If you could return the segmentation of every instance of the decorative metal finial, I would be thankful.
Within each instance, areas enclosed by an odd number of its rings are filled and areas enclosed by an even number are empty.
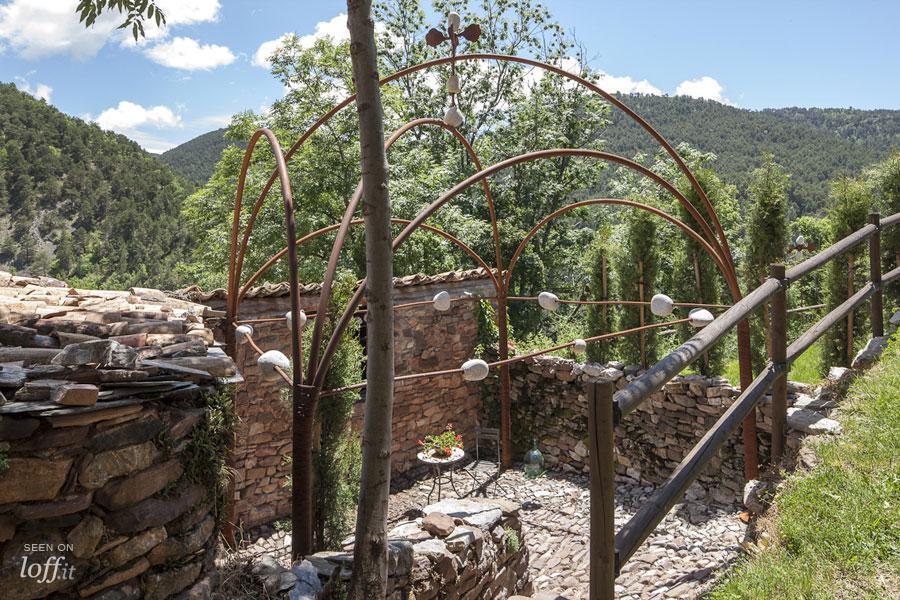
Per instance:
[[[461,91],[461,86],[456,70],[456,56],[459,39],[463,38],[471,42],[477,41],[481,34],[481,27],[476,23],[471,24],[460,32],[461,16],[455,12],[451,12],[448,17],[446,34],[436,28],[429,30],[425,38],[427,44],[433,48],[449,40],[451,47],[451,73],[446,84],[446,90],[450,97],[450,106],[446,112],[443,119],[447,125],[456,128],[464,123],[464,117],[457,107],[456,97]]]

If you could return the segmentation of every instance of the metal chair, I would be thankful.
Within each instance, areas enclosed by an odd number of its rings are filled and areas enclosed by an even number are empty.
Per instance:
[[[493,482],[495,492],[503,487],[499,484],[501,456],[500,436],[499,429],[476,426],[474,431],[475,437],[475,460],[463,469],[472,477],[475,484],[473,492],[476,497],[479,492],[486,497],[488,488]],[[493,447],[495,461],[482,459],[480,446],[486,442]]]

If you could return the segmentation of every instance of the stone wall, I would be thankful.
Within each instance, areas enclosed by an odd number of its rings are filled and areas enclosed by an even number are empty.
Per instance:
[[[535,438],[549,468],[587,474],[587,403],[584,388],[586,382],[594,378],[613,379],[620,390],[639,373],[637,367],[626,367],[619,362],[606,365],[586,364],[555,357],[539,357],[511,365],[513,442],[516,457],[522,457]],[[676,378],[648,399],[616,428],[616,473],[636,480],[659,483],[663,481],[731,404],[739,393],[723,379],[692,375]],[[698,480],[704,491],[717,501],[729,502],[738,499],[743,488],[743,445],[739,429],[731,435]],[[758,417],[760,460],[766,460],[769,450],[771,415],[768,401],[762,401]],[[788,446],[797,446],[797,436],[789,436]]]
[[[519,594],[532,594],[532,585],[528,569],[528,549],[519,518],[519,505],[509,501],[492,499],[468,500],[449,499],[424,507],[421,517],[399,524],[389,532],[389,568],[387,600],[450,598],[469,600],[501,600]],[[269,594],[289,596],[292,600],[308,600],[330,596],[329,589],[334,589],[335,581],[348,582],[352,574],[352,540],[341,552],[321,552],[308,557],[289,571],[271,557],[262,557],[254,567],[254,572],[261,578]]]
[[[203,326],[205,307],[164,298],[158,291],[134,289],[130,292],[85,292],[63,288],[0,289],[0,303],[8,309],[0,323],[0,385],[0,596],[5,600],[41,598],[153,599],[208,597],[212,588],[217,531],[218,475],[225,460],[225,438],[213,438],[207,421],[211,398],[223,402],[222,383],[238,380],[232,361],[216,348],[207,348],[213,333]]]
[[[291,468],[283,459],[291,453],[291,404],[282,400],[283,382],[262,380],[256,365],[257,354],[243,345],[234,358],[246,382],[237,388],[236,411],[240,420],[236,433],[236,478],[235,495],[237,519],[245,528],[272,521],[290,514],[290,489],[283,487]],[[481,405],[479,384],[464,381],[459,374],[397,382],[395,389],[392,459],[392,476],[400,477],[416,468],[416,440],[428,433],[438,433],[449,421],[467,439],[472,439]],[[477,303],[455,301],[449,311],[439,313],[429,304],[400,309],[395,314],[395,363],[397,375],[454,369],[473,356],[477,340]],[[491,295],[493,288],[482,272],[470,271],[449,273],[431,277],[415,276],[396,279],[395,304],[430,301],[438,291],[446,290],[455,298],[464,294]],[[291,308],[281,286],[273,286],[268,294],[265,287],[241,302],[240,319],[280,318]],[[290,338],[284,321],[254,323],[254,339],[263,350],[279,350],[290,357]],[[319,298],[317,287],[309,286],[301,295],[301,309],[314,313]],[[361,431],[364,405],[361,401],[355,406],[352,424],[357,432]],[[224,308],[223,300],[218,295],[201,299],[214,308]]]

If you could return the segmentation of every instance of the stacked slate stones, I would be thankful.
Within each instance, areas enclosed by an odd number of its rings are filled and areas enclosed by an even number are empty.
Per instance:
[[[134,288],[127,292],[75,290],[53,280],[12,277],[0,272],[0,597],[7,599],[56,598],[148,599],[209,597],[217,527],[216,477],[197,476],[195,436],[206,430],[207,396],[240,379],[231,360],[217,347],[205,322],[218,315],[200,305],[168,297],[158,290]]]

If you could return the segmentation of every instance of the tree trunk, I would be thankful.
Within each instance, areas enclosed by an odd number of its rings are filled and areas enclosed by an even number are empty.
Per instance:
[[[352,65],[360,127],[361,161],[366,248],[367,356],[367,386],[362,441],[362,465],[350,597],[355,600],[385,598],[387,575],[387,515],[389,496],[391,435],[394,374],[392,276],[392,245],[386,159],[384,148],[383,110],[381,101],[371,0],[348,0],[348,25],[350,33]]]

